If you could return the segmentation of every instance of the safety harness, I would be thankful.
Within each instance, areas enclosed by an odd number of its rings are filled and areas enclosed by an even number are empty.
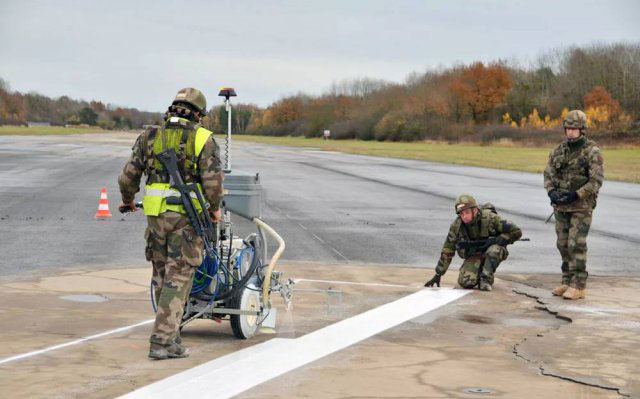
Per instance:
[[[174,149],[178,157],[178,163],[181,174],[184,178],[186,183],[196,183],[201,194],[202,190],[198,168],[198,159],[206,142],[213,133],[186,119],[173,116],[161,129],[154,128],[149,132],[148,140],[152,140],[151,154],[147,155],[147,182],[145,186],[145,194],[143,200],[145,216],[157,216],[167,211],[172,211],[185,214],[186,210],[183,205],[173,204],[167,204],[167,197],[180,197],[180,193],[170,186],[169,174],[157,158],[158,154],[170,149]],[[202,211],[200,204],[196,202],[197,211]],[[194,199],[196,195],[193,191],[191,195]],[[149,149],[147,141],[144,148]]]

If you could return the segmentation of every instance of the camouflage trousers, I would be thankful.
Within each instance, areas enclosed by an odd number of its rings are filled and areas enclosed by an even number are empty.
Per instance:
[[[482,254],[466,258],[459,270],[458,283],[461,287],[470,289],[476,286],[481,277],[486,280],[489,284],[493,285],[494,281],[494,274],[500,263],[508,257],[508,252],[505,247],[498,245],[492,245]]]
[[[147,241],[146,258],[151,261],[153,266],[152,283],[157,305],[156,319],[149,342],[165,345],[173,341],[179,334],[179,328],[184,310],[184,306],[192,286],[195,269],[202,263],[203,251],[203,241],[201,237],[197,236],[186,215],[169,211],[157,216],[147,216],[148,226],[145,235]]]
[[[563,212],[555,210],[555,215],[556,223],[555,227],[557,236],[557,247],[561,255],[562,261],[562,283],[576,288],[583,289],[586,287],[586,282],[588,275],[586,268],[587,246],[586,240],[592,220],[592,215],[591,211],[577,212]]]

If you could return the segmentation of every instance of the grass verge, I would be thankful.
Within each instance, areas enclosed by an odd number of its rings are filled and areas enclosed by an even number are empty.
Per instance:
[[[0,126],[0,136],[13,135],[38,136],[51,135],[66,135],[79,134],[102,133],[108,132],[108,130],[104,130],[98,127],[76,127],[48,126],[29,127],[19,126]]]
[[[328,151],[335,151],[354,154],[429,161],[513,170],[541,173],[546,165],[551,146],[543,147],[522,147],[507,145],[451,144],[439,142],[386,142],[351,140],[323,140],[318,138],[257,136],[245,135],[234,135],[233,140],[288,146],[317,148]],[[607,180],[616,180],[636,183],[640,183],[640,147],[607,147],[602,149],[605,162],[605,175]]]

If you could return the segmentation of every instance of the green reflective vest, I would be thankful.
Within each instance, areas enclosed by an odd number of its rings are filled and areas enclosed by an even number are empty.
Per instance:
[[[167,149],[174,149],[178,155],[179,160],[183,160],[184,171],[194,176],[198,176],[197,160],[206,142],[213,132],[199,126],[194,135],[193,129],[187,120],[175,117],[170,119],[169,124],[160,130],[155,136],[153,144],[153,156]],[[157,216],[167,211],[171,211],[186,214],[185,206],[179,205],[168,205],[165,198],[173,196],[179,197],[180,193],[176,190],[171,188],[169,183],[159,182],[153,182],[145,186],[145,194],[143,198],[144,213],[148,216]],[[162,164],[155,158],[153,164],[154,173],[164,169]],[[198,212],[202,210],[200,205],[196,198],[196,194],[192,192],[191,197]],[[196,183],[200,194],[204,197],[201,183]],[[190,183],[187,176],[183,176],[185,182]],[[184,153],[184,157],[179,156]]]

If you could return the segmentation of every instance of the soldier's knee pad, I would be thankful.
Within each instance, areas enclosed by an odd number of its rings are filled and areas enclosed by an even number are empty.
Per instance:
[[[474,287],[477,283],[477,276],[473,276],[469,274],[465,273],[460,273],[458,277],[458,285],[462,287],[463,288],[469,289]]]
[[[486,250],[485,255],[486,257],[491,258],[498,259],[502,257],[502,253],[503,249],[502,247],[496,244],[495,244],[491,246]]]

